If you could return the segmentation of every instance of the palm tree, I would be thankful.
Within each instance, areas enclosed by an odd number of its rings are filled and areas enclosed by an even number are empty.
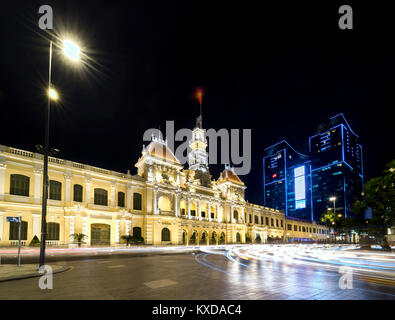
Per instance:
[[[72,235],[74,239],[74,243],[77,239],[78,247],[81,247],[81,244],[85,237],[87,237],[87,235],[80,233],[75,233],[71,235],[71,237]]]

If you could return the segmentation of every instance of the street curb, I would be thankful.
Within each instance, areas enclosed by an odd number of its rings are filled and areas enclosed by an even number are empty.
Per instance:
[[[42,276],[44,274],[39,274],[38,272],[36,273],[32,273],[25,275],[9,277],[4,278],[0,278],[0,283],[14,280],[19,280],[31,278],[38,277]],[[69,267],[64,267],[58,270],[53,272],[52,274],[55,274],[67,271],[71,269],[71,267],[67,266]]]
[[[104,253],[100,253],[93,255],[87,255],[65,256],[55,256],[47,257],[46,260],[48,263],[53,262],[59,263],[69,261],[76,261],[90,259],[94,260],[95,259],[112,258],[110,257],[117,258],[132,258],[156,256],[177,255],[186,255],[199,253],[201,249],[194,249],[192,250],[183,252],[171,251],[163,252],[159,251],[155,252],[134,252],[132,253],[128,252]],[[2,260],[6,260],[5,264],[16,264],[16,258],[9,259],[8,257],[3,257]],[[23,262],[24,260],[25,264],[29,257],[23,257]]]

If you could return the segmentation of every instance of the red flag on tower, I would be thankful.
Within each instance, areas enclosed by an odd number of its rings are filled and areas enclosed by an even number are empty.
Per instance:
[[[198,88],[196,92],[196,97],[199,102],[200,106],[202,104],[202,100],[203,92],[201,88]]]

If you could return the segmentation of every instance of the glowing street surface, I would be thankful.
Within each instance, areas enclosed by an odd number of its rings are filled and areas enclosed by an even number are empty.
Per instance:
[[[355,246],[303,245],[243,245],[239,246],[222,246],[155,248],[129,248],[117,249],[101,248],[89,249],[92,256],[104,251],[109,255],[97,257],[82,257],[78,260],[69,261],[65,257],[87,249],[65,249],[63,265],[72,266],[72,270],[54,275],[54,289],[43,291],[37,287],[38,278],[12,281],[0,283],[0,299],[205,299],[312,299],[386,299],[395,300],[395,254],[378,251],[361,251]],[[129,253],[139,251],[152,254],[145,256],[133,256]],[[62,258],[59,252],[56,256],[57,262]],[[158,254],[162,249],[167,255]],[[122,256],[114,254],[124,252]]]

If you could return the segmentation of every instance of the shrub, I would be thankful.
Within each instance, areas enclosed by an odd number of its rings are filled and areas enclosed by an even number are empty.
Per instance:
[[[31,241],[29,245],[30,246],[38,246],[40,245],[40,241],[36,235],[35,235]]]

